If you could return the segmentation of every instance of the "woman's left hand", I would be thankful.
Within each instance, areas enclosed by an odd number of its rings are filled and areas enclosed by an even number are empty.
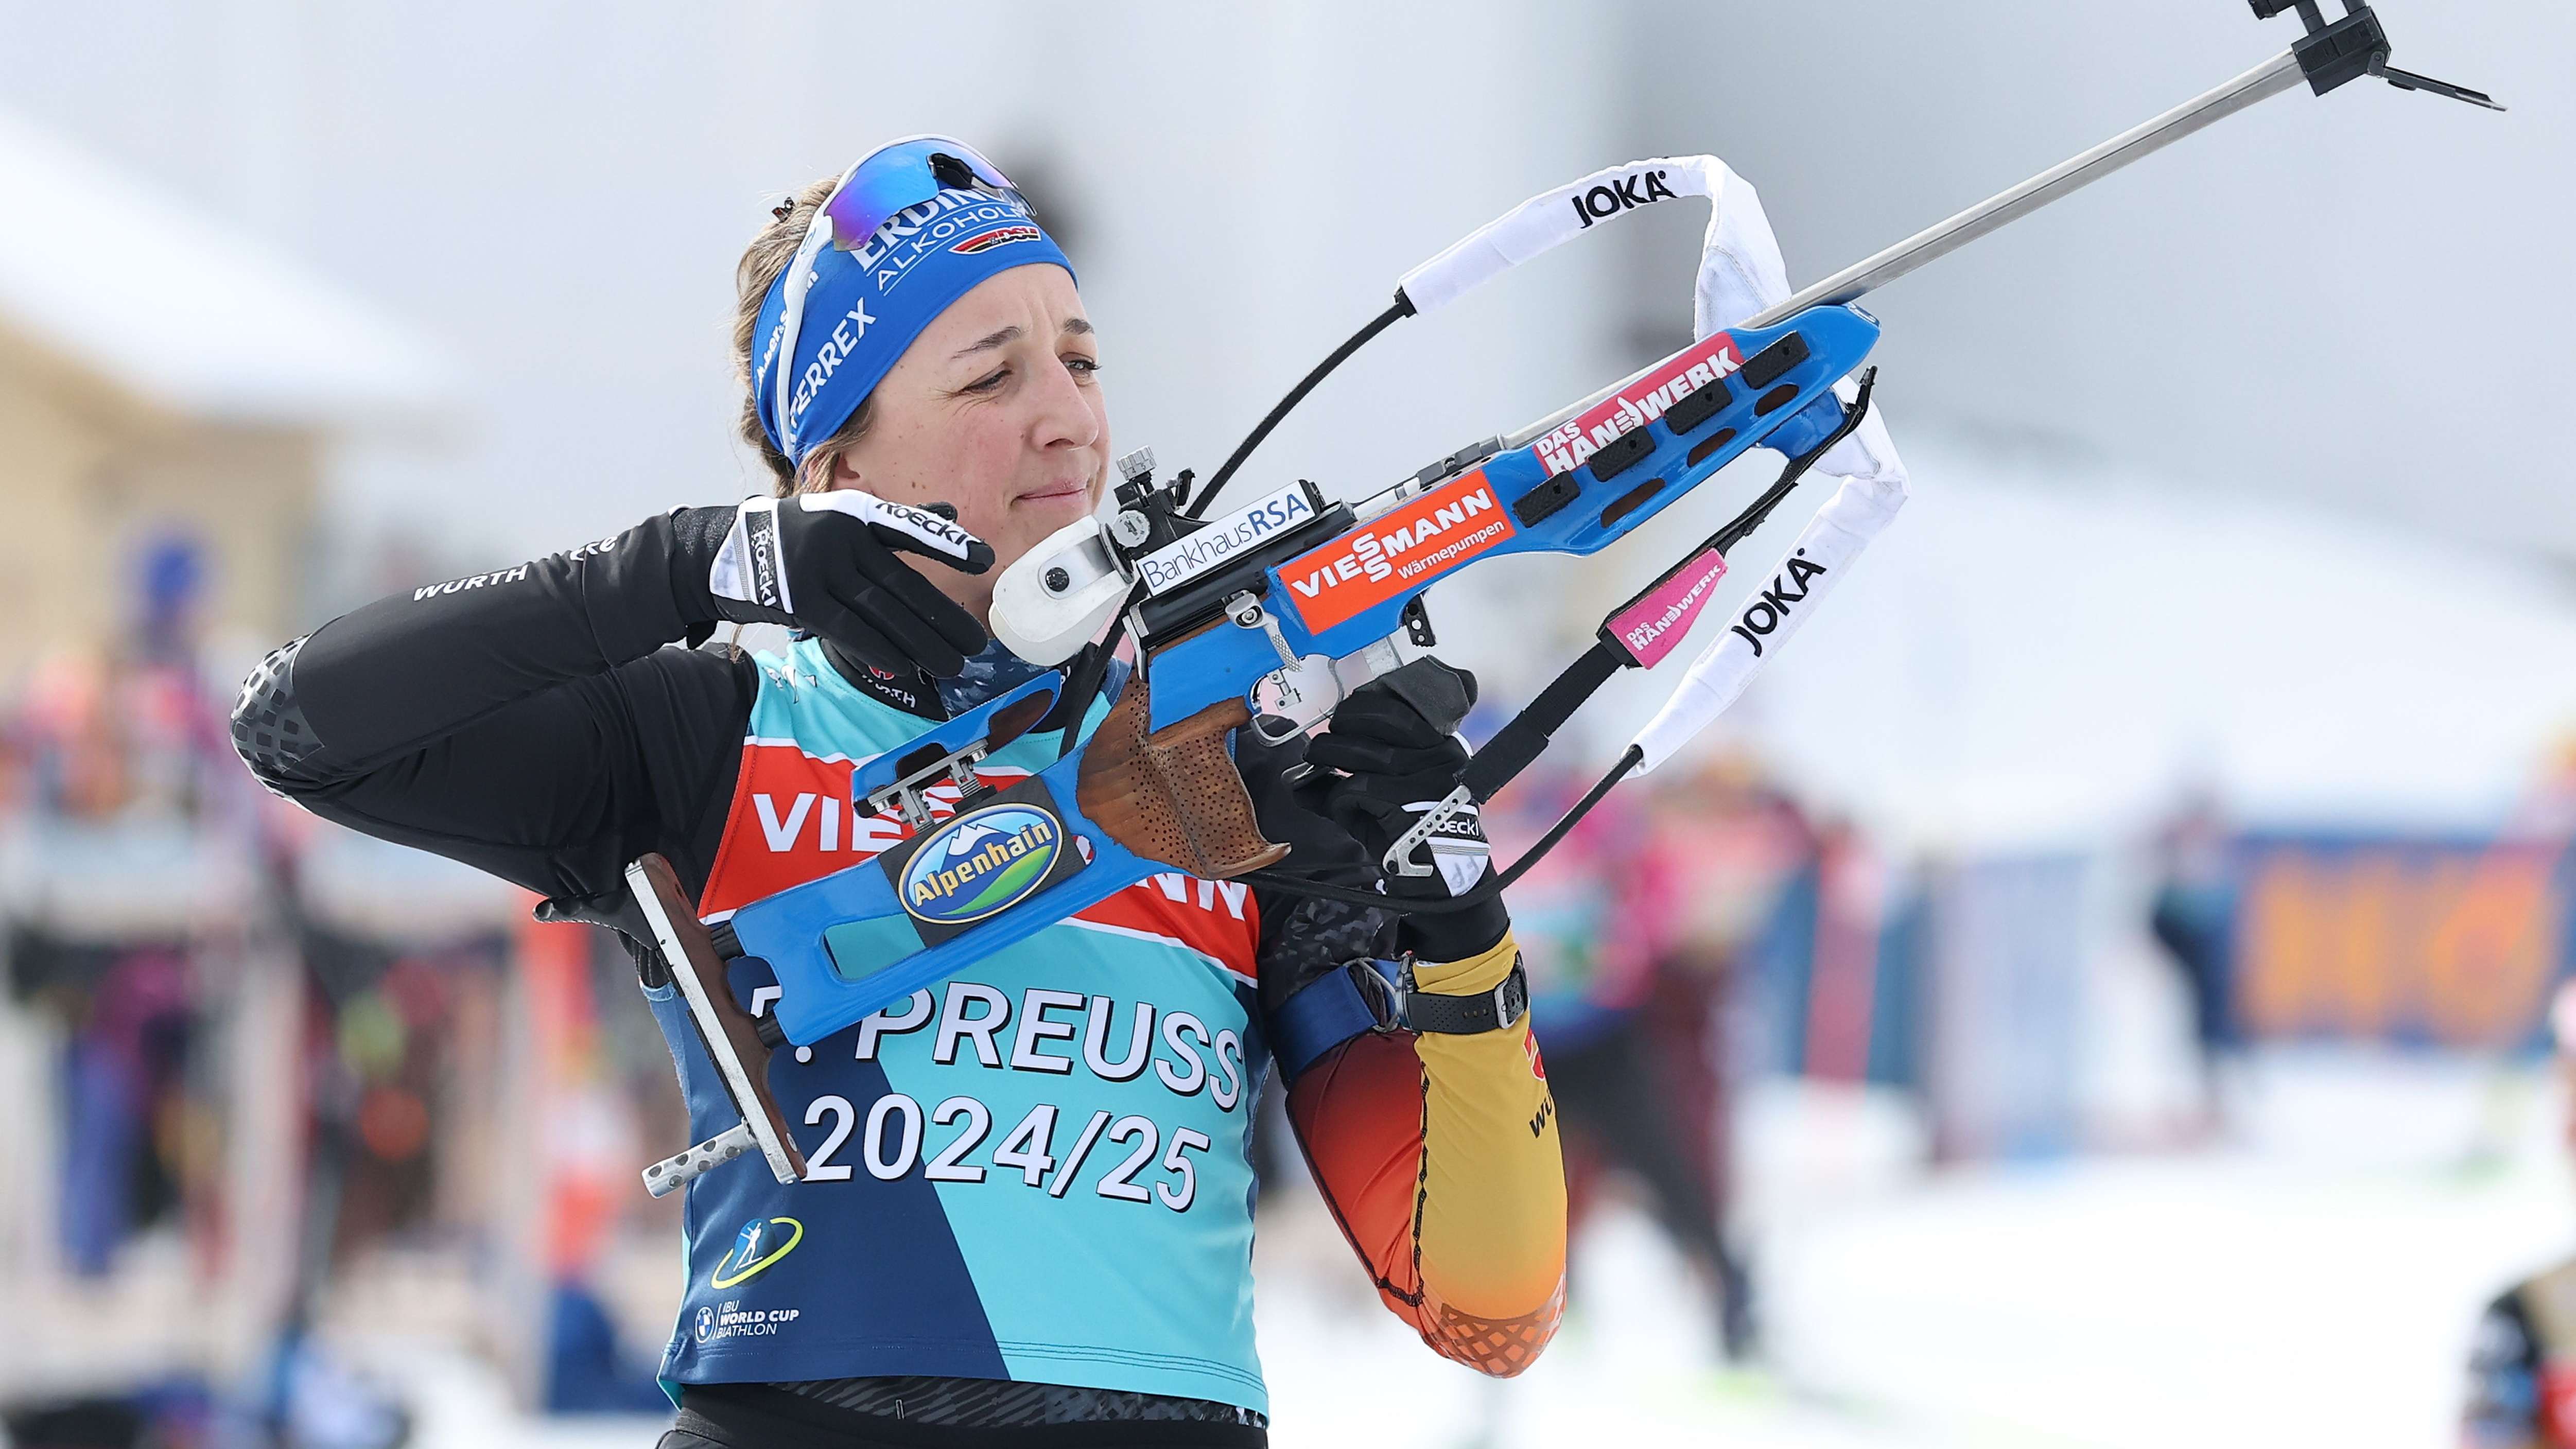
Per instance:
[[[1366,683],[1341,702],[1327,731],[1311,740],[1304,757],[1316,772],[1296,788],[1300,804],[1342,826],[1376,862],[1456,785],[1470,755],[1453,731],[1476,699],[1475,676],[1426,656]],[[1472,804],[1451,818],[1411,856],[1428,874],[1386,874],[1386,888],[1393,898],[1446,901],[1477,886],[1490,872],[1490,849]],[[1463,910],[1405,914],[1401,935],[1420,956],[1437,961],[1462,960],[1492,948],[1509,928],[1509,914],[1499,897]]]

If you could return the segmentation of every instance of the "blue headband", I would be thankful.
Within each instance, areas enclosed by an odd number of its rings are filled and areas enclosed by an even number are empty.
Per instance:
[[[775,374],[789,267],[770,285],[753,334],[761,340],[751,376],[754,397],[766,435],[798,467],[815,445],[833,436],[924,329],[952,303],[989,277],[1020,266],[1050,263],[1074,271],[1062,252],[1019,202],[979,191],[950,189],[893,216],[856,252],[825,244],[812,258],[813,280],[804,298],[785,428],[778,417]]]

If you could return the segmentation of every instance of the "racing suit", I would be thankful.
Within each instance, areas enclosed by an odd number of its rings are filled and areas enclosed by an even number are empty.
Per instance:
[[[1168,1443],[1261,1443],[1267,1406],[1250,1334],[1250,1106],[1268,1066],[1266,1019],[1303,986],[1391,944],[1382,912],[1170,875],[1142,883],[772,1066],[771,1082],[818,1177],[788,1187],[739,1164],[692,1181],[687,1208],[689,1291],[662,1369],[698,1442],[1074,1443],[1113,1422]],[[613,898],[627,862],[649,851],[668,857],[705,918],[872,856],[910,833],[849,797],[855,765],[1027,677],[1030,668],[991,645],[955,680],[895,677],[806,638],[782,657],[671,646],[714,627],[703,571],[672,514],[561,555],[408,591],[356,610],[273,652],[245,685],[234,719],[236,745],[261,781],[324,818],[473,865],[562,903]],[[1563,1182],[1552,1104],[1528,1021],[1470,1036],[1362,1032],[1306,1065],[1289,1086],[1290,1116],[1324,1196],[1386,1302],[1442,1354],[1499,1375],[1525,1368],[1552,1334],[1563,1298]],[[1355,843],[1291,801],[1279,777],[1295,747],[1242,754],[1264,829],[1330,880],[1368,879]],[[657,958],[639,950],[639,972],[701,1133],[730,1120],[711,1066]],[[1492,952],[1416,968],[1419,989],[1459,996],[1494,990],[1517,960],[1509,935]],[[1033,733],[976,766],[997,787],[1052,760],[1060,735]],[[758,1011],[761,982],[737,971],[735,993]]]

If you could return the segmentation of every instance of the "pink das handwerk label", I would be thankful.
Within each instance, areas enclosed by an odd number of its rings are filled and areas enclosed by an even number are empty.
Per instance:
[[[1611,633],[1642,667],[1653,667],[1677,648],[1728,569],[1723,555],[1711,551],[1686,562],[1680,570],[1608,620]]]

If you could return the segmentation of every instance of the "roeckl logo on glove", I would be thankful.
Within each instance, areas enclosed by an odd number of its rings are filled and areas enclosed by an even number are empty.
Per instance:
[[[776,514],[771,508],[746,512],[742,516],[746,550],[750,566],[751,601],[763,607],[783,610],[787,609],[779,565]]]
[[[880,501],[879,509],[891,522],[905,527],[923,537],[926,542],[943,543],[960,558],[966,557],[976,540],[974,536],[958,524],[940,515],[906,505]]]
[[[1424,843],[1447,888],[1453,895],[1469,890],[1481,879],[1490,864],[1490,844],[1480,825],[1477,808],[1470,806],[1452,815],[1435,826]],[[1405,809],[1419,814],[1435,807],[1432,801],[1410,803]]]
[[[1468,841],[1484,846],[1489,839],[1482,830],[1476,809],[1471,805],[1451,815],[1433,828],[1429,838],[1433,840]],[[1437,802],[1417,802],[1406,808],[1426,813]]]
[[[1665,182],[1666,170],[1658,169],[1629,175],[1609,184],[1599,185],[1570,198],[1581,228],[1589,228],[1596,219],[1606,219],[1628,210],[1664,199],[1672,199],[1677,195]]]

